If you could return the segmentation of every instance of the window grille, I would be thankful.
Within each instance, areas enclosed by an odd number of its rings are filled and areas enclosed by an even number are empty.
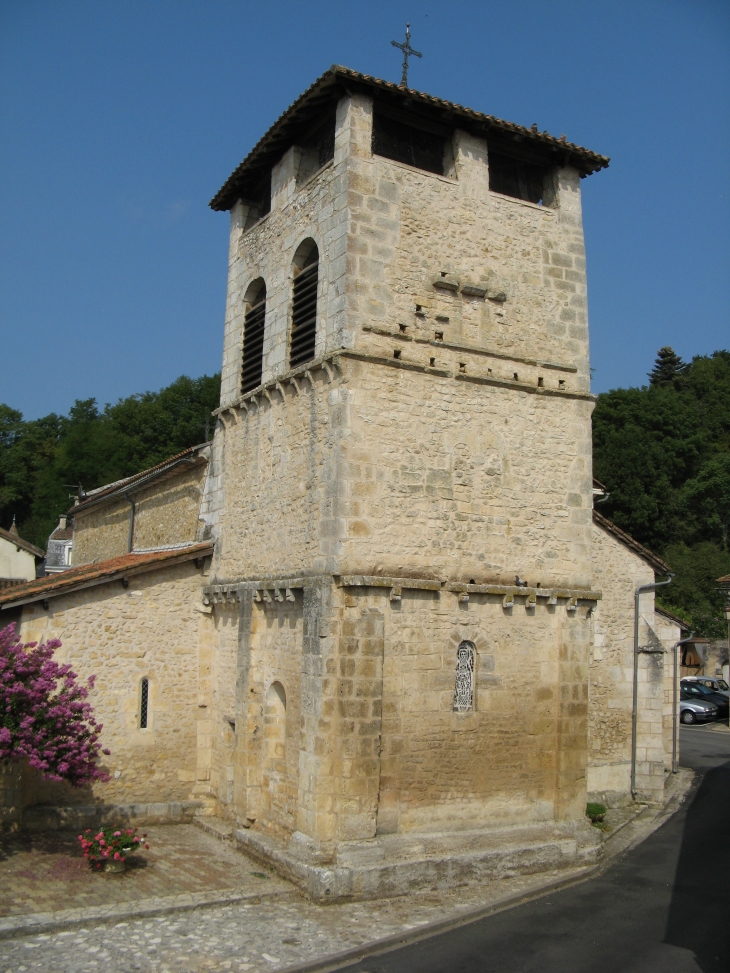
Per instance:
[[[146,729],[148,726],[148,712],[149,690],[149,681],[146,677],[141,680],[140,707],[140,729]]]
[[[241,389],[244,394],[259,386],[262,380],[264,331],[265,327],[266,299],[266,288],[263,284],[255,295],[244,320],[244,331],[242,377]]]
[[[454,704],[453,708],[455,712],[465,712],[473,709],[474,693],[475,647],[469,642],[464,641],[458,646],[457,653],[456,680],[455,685]]]
[[[544,202],[544,189],[545,179],[550,170],[542,166],[527,163],[502,155],[490,150],[488,162],[489,168],[489,189],[498,193],[531,202],[536,203]]]
[[[313,244],[306,264],[301,270],[294,270],[291,344],[290,353],[290,367],[295,367],[313,359],[315,355],[318,276],[318,250]]]
[[[445,137],[431,132],[412,127],[392,118],[376,113],[373,122],[372,153],[427,171],[444,175]]]

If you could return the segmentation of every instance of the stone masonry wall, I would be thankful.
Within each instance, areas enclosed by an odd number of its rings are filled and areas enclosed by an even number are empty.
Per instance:
[[[112,774],[109,783],[95,785],[92,792],[46,782],[37,800],[42,803],[61,805],[101,803],[116,804],[189,800],[195,783],[198,657],[200,590],[205,579],[192,561],[162,570],[130,577],[127,590],[119,583],[101,585],[51,600],[47,612],[39,603],[24,607],[20,636],[25,641],[58,638],[64,643],[58,651],[59,662],[70,663],[84,682],[93,673],[97,680],[89,698],[97,720],[103,724],[102,745],[112,751],[100,764]],[[149,679],[148,729],[139,729],[140,683],[143,676]]]
[[[489,192],[487,142],[457,130],[453,133],[454,178],[440,176],[371,155],[372,105],[365,99],[354,101],[348,199],[347,302],[346,326],[357,348],[417,360],[426,364],[435,357],[435,367],[465,367],[468,373],[528,384],[585,391],[589,390],[586,279],[579,176],[573,169],[556,170],[552,207],[540,206]],[[464,284],[486,289],[486,296],[465,295],[460,289]]]
[[[200,526],[199,517],[201,499],[206,472],[206,465],[200,464],[191,469],[185,469],[130,496],[135,505],[132,549],[138,551],[197,541]],[[102,561],[128,553],[131,506],[125,498],[112,500],[75,515],[74,535],[73,566]]]
[[[664,695],[663,718],[663,738],[665,770],[670,771],[672,767],[673,737],[674,722],[673,718],[675,645],[682,635],[679,625],[658,611],[655,611],[656,633],[666,651],[664,658]],[[679,715],[678,713],[677,740],[677,754],[679,757]]]
[[[129,550],[129,530],[131,507],[126,500],[120,499],[82,512],[74,517],[74,540],[72,556],[72,566],[76,567],[84,564],[99,562],[126,554]]]
[[[198,539],[200,501],[206,469],[205,465],[201,464],[162,481],[135,495],[135,519],[133,549],[137,551],[188,542],[194,544]]]
[[[654,571],[648,564],[601,528],[593,525],[593,559],[594,585],[604,593],[595,614],[594,645],[590,673],[588,793],[598,800],[618,800],[630,793],[631,723],[633,688],[633,649],[634,591],[637,586],[654,582]],[[637,744],[637,788],[642,797],[654,800],[662,800],[665,759],[664,726],[664,654],[639,655],[639,678]],[[654,593],[648,591],[640,597],[639,647],[662,647],[654,633]]]
[[[319,572],[400,575],[513,582],[517,573],[534,583],[590,586],[590,505],[585,492],[591,481],[590,402],[570,397],[542,396],[342,358],[339,376],[329,384],[322,371],[298,393],[291,389],[262,401],[259,408],[226,420],[222,453],[225,490],[216,555],[216,574],[219,579],[294,575]]]

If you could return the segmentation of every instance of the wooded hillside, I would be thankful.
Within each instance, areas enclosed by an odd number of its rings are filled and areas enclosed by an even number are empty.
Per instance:
[[[77,400],[67,416],[49,415],[34,421],[24,421],[21,413],[0,403],[0,526],[9,528],[14,515],[20,536],[45,549],[48,536],[57,524],[59,515],[71,506],[78,485],[89,490],[148,468],[186,448],[203,442],[213,434],[214,421],[210,413],[219,405],[220,375],[193,379],[183,376],[161,391],[134,395],[99,410],[94,399]]]
[[[668,562],[676,574],[674,582],[661,591],[661,604],[690,621],[698,634],[721,638],[726,632],[721,599],[715,589],[715,579],[730,572],[729,530],[730,526],[730,351],[718,351],[710,356],[697,356],[687,365],[669,348],[662,348],[649,378],[649,385],[641,388],[618,389],[599,395],[593,418],[594,474],[607,488],[611,496],[596,508]]]

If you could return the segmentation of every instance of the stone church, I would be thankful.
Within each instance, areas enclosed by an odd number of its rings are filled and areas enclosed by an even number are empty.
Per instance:
[[[88,493],[64,516],[71,567],[0,594],[0,621],[19,621],[22,639],[62,638],[62,655],[82,675],[97,674],[93,700],[109,750],[110,782],[85,793],[25,778],[14,801],[25,825],[119,818],[182,820],[206,814],[230,821],[241,845],[321,899],[392,894],[417,885],[441,885],[596,860],[600,835],[585,822],[586,798],[630,799],[634,588],[668,572],[664,563],[592,509],[601,488],[592,479],[586,267],[581,211],[581,180],[608,166],[608,159],[565,140],[337,66],[322,75],[267,131],[211,201],[214,211],[230,213],[229,269],[220,402],[214,439],[153,468]],[[671,745],[671,645],[679,631],[657,629],[652,591],[641,598],[641,641],[657,650],[641,656],[636,776],[638,798],[661,802]]]

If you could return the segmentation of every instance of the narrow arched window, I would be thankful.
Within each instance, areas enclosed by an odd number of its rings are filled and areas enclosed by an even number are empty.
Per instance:
[[[140,686],[140,699],[139,722],[140,729],[146,729],[148,725],[149,684],[148,678],[142,678]]]
[[[265,326],[266,300],[266,285],[261,277],[252,283],[247,290],[244,299],[245,307],[242,372],[241,390],[244,394],[259,386],[262,381],[264,330]]]
[[[475,659],[475,646],[470,642],[464,641],[458,646],[457,653],[456,678],[455,685],[454,704],[453,708],[455,712],[465,712],[474,709],[474,681]]]
[[[313,359],[315,355],[317,311],[318,269],[319,255],[317,245],[310,239],[303,242],[299,247],[294,258],[293,272],[294,276],[293,283],[292,322],[290,351],[290,367],[295,367]]]

